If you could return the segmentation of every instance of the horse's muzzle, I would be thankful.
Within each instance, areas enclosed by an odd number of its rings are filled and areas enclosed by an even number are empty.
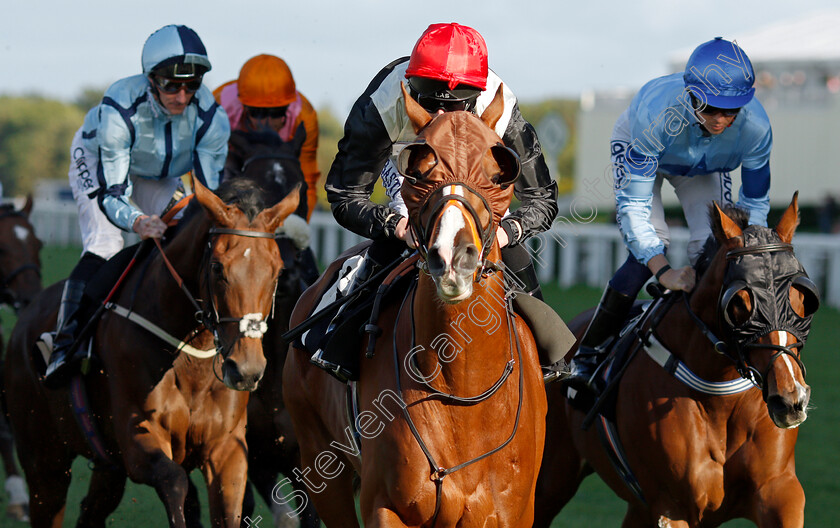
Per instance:
[[[251,391],[255,390],[263,376],[265,368],[265,362],[248,362],[240,364],[229,358],[224,361],[222,366],[223,378],[225,385],[232,389],[242,391]]]

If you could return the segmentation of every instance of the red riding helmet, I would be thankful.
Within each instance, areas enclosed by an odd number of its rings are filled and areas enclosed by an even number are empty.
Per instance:
[[[405,75],[407,79],[419,77],[447,82],[450,91],[460,84],[478,88],[483,91],[486,87],[488,71],[487,58],[487,48],[483,38],[475,29],[454,23],[434,24],[429,26],[414,46]]]

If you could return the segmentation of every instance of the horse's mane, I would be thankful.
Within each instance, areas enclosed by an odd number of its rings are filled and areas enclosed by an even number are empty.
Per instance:
[[[0,213],[5,213],[12,212],[16,211],[14,204],[10,203],[6,203],[4,204],[0,204]]]
[[[713,232],[706,241],[696,264],[695,270],[699,278],[709,267],[720,246],[719,239],[725,239],[726,237],[722,231],[721,226],[714,220],[717,214],[714,204],[710,204],[708,210],[708,220]],[[749,211],[746,210],[733,204],[728,204],[721,208],[725,214],[738,225],[741,229],[745,229],[749,223]]]
[[[224,180],[215,192],[224,203],[237,206],[251,221],[263,210],[274,205],[284,198],[283,189],[279,184],[261,179],[241,176]],[[201,207],[197,200],[192,200],[185,211],[182,222],[192,217]]]

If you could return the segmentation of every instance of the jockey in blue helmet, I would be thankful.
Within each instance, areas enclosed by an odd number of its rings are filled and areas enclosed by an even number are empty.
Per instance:
[[[616,123],[610,143],[615,181],[616,219],[630,255],[610,281],[572,363],[572,376],[565,381],[567,395],[576,406],[587,408],[599,390],[597,369],[644,283],[653,275],[667,289],[690,291],[695,285],[695,272],[691,266],[672,270],[666,257],[669,236],[660,196],[662,182],[666,180],[673,186],[684,212],[690,232],[689,259],[694,264],[711,232],[708,219],[708,206],[714,199],[723,205],[733,202],[731,171],[741,167],[741,184],[737,204],[749,212],[751,224],[765,225],[769,209],[770,159],[772,135],[769,119],[754,93],[755,74],[749,58],[737,44],[719,37],[699,45],[689,58],[684,71],[652,80],[643,86]]]
[[[221,111],[209,89],[202,84],[203,75],[212,68],[204,44],[192,28],[181,25],[166,25],[150,35],[142,50],[142,74],[118,80],[107,89],[101,103],[89,111],[71,146],[70,185],[78,206],[84,253],[65,284],[45,384],[56,387],[72,373],[70,351],[79,324],[76,317],[85,285],[105,260],[117,253],[123,246],[121,231],[134,231],[143,239],[161,237],[167,226],[159,218],[179,189],[182,175],[190,172],[212,190],[216,188],[225,163],[230,128],[226,113]]]

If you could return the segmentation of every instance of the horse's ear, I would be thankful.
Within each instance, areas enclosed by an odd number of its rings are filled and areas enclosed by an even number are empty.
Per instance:
[[[194,190],[196,198],[208,213],[215,224],[225,227],[234,227],[235,215],[238,210],[235,206],[226,204],[214,193],[206,187],[196,178],[192,175],[191,180],[191,185]]]
[[[28,218],[32,210],[33,206],[33,198],[31,194],[27,194],[25,202],[20,212]]]
[[[300,191],[301,185],[299,182],[283,200],[268,209],[262,210],[255,219],[256,223],[263,222],[268,232],[274,232],[290,214],[297,210],[300,202]]]
[[[720,242],[728,246],[734,245],[739,243],[734,241],[740,241],[743,233],[742,229],[721,209],[716,201],[713,204],[714,210],[713,223],[714,221],[713,230],[718,236]]]
[[[481,120],[487,124],[491,129],[495,129],[496,124],[503,114],[504,106],[503,84],[500,84],[491,103],[490,104],[481,115]]]
[[[798,189],[792,197],[792,201],[780,220],[775,229],[783,242],[787,243],[791,242],[796,229],[799,224],[798,193]]]
[[[428,112],[418,103],[412,98],[406,89],[405,84],[401,82],[400,84],[404,99],[406,112],[414,128],[416,134],[420,132],[432,119]]]

